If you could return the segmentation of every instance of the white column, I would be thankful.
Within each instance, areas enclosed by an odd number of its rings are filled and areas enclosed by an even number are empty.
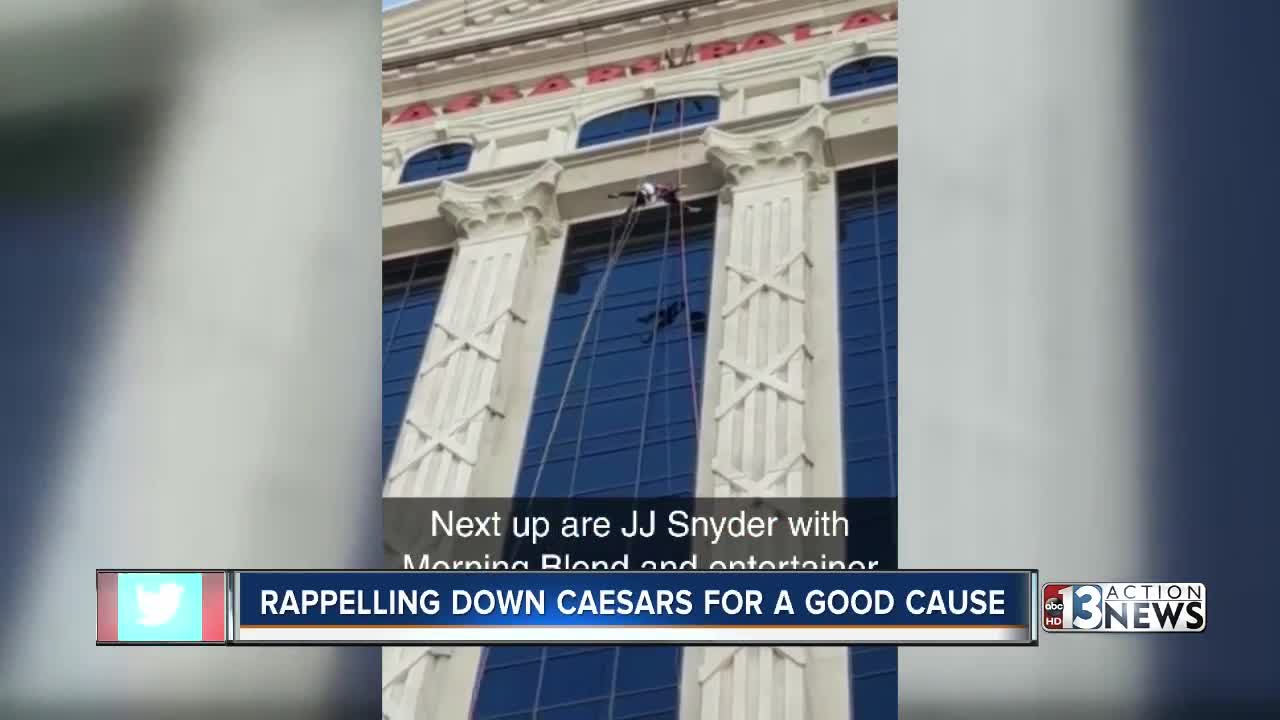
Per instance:
[[[725,197],[732,207],[730,224],[716,255],[724,270],[725,291],[721,308],[721,344],[717,354],[718,400],[714,413],[712,484],[699,492],[720,497],[803,497],[808,491],[806,480],[811,465],[806,446],[805,392],[811,354],[806,331],[810,325],[808,296],[811,261],[808,238],[811,191],[829,180],[825,159],[826,109],[818,107],[786,126],[760,133],[736,134],[711,128],[703,135],[711,162],[722,169],[726,178]]]
[[[384,488],[384,497],[466,497],[478,472],[485,472],[483,449],[505,414],[503,389],[520,369],[507,359],[514,356],[521,340],[527,286],[531,279],[537,247],[562,231],[554,193],[562,168],[551,161],[529,175],[504,185],[469,187],[446,181],[441,185],[441,213],[457,228],[459,239]],[[480,655],[479,648],[409,648],[384,648],[383,663],[383,716],[391,719],[467,717],[463,693],[474,685]]]
[[[444,181],[441,191],[440,211],[459,229],[458,243],[388,473],[384,495],[388,497],[465,497],[476,471],[484,439],[503,416],[502,392],[513,368],[501,361],[519,345],[519,333],[524,317],[525,292],[533,266],[535,246],[562,232],[554,193],[561,168],[551,161],[533,173],[508,184],[475,188]]]
[[[708,373],[708,402],[715,406],[703,410],[711,472],[700,473],[697,495],[720,497],[800,497],[816,495],[811,476],[815,462],[807,444],[815,423],[838,423],[838,417],[817,417],[805,394],[818,389],[811,378],[814,318],[811,300],[814,228],[831,228],[835,222],[815,223],[815,211],[832,208],[819,191],[831,192],[825,146],[827,110],[817,107],[789,124],[760,132],[740,134],[710,129],[703,135],[710,161],[725,174],[729,224],[717,231],[717,281],[723,288],[714,371]],[[847,682],[832,675],[848,670],[846,660],[806,648],[754,647],[688,649],[696,670],[696,710],[684,715],[699,720],[804,720],[848,716]],[[840,473],[837,463],[822,466],[824,473]],[[815,683],[815,661],[823,677]]]

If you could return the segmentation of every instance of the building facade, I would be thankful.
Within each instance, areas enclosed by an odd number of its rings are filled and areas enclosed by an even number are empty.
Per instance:
[[[383,41],[384,495],[388,497],[672,496],[896,497],[897,361],[897,13],[892,3],[803,0],[441,0],[404,5],[385,15]],[[384,717],[395,719],[798,720],[896,716],[896,652],[891,648],[386,648],[383,661]],[[687,208],[664,206],[629,215],[624,194],[646,181],[680,187]]]

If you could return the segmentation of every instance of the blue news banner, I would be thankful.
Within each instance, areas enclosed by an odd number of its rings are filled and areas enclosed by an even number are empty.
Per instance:
[[[1035,571],[720,572],[716,571],[656,572],[275,571],[234,573],[232,644],[474,645],[479,644],[635,644],[730,645],[775,644],[807,645],[884,644],[1024,645],[1037,643]]]

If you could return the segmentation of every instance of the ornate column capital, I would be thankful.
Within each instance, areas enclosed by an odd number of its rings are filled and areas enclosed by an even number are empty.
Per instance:
[[[393,145],[384,144],[381,153],[382,184],[384,188],[395,185],[404,162],[403,153],[401,149]]]
[[[381,161],[384,166],[391,167],[400,165],[403,161],[403,152],[398,146],[384,144],[381,151]]]
[[[824,107],[815,106],[808,112],[784,126],[756,132],[736,133],[709,127],[702,136],[710,161],[723,172],[729,185],[741,187],[783,179],[794,175],[803,177],[814,185],[828,181],[830,176],[825,150],[826,129],[829,112]]]
[[[562,232],[563,226],[558,212],[556,189],[563,168],[553,161],[549,161],[530,174],[504,184],[472,187],[445,180],[441,184],[439,207],[442,215],[457,228],[462,240],[480,241],[530,232],[538,243],[545,243]]]

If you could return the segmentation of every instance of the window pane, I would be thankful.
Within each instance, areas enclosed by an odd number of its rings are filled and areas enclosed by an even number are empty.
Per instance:
[[[387,262],[383,266],[383,357],[382,364],[383,386],[382,408],[383,438],[383,471],[385,476],[404,416],[413,382],[420,364],[451,256],[450,252],[435,252]]]
[[[897,59],[890,57],[871,57],[846,64],[832,73],[830,84],[832,97],[897,83]]]
[[[401,183],[407,183],[465,171],[468,167],[472,149],[470,145],[465,143],[451,143],[430,148],[417,153],[407,161],[401,175]]]
[[[896,495],[897,403],[897,331],[896,318],[897,240],[896,161],[847,171],[839,175],[839,260],[842,414],[846,494],[851,497],[887,497]],[[894,718],[897,714],[896,648],[852,647],[849,656],[854,717]],[[837,77],[852,66],[845,66],[832,77],[834,95]]]
[[[693,96],[637,106],[614,112],[594,119],[584,124],[579,134],[578,147],[586,147],[669,130],[715,122],[719,115],[719,99],[714,96]]]

